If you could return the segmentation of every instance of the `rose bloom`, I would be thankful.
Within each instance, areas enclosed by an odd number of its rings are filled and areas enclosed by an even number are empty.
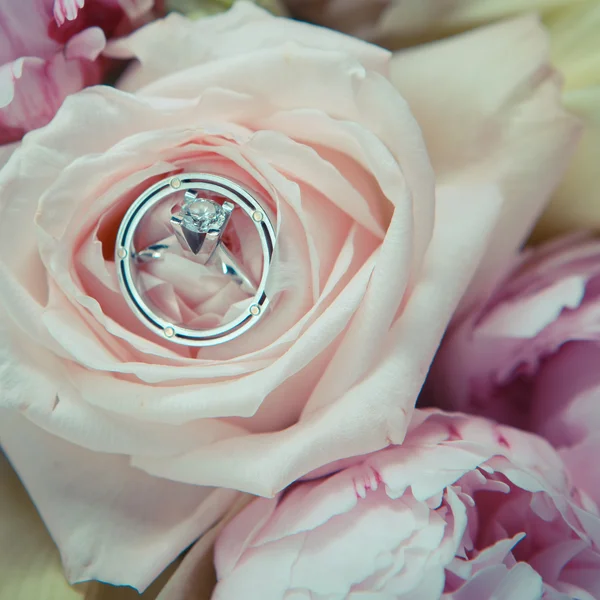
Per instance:
[[[257,499],[234,518],[217,540],[214,557],[219,581],[212,600],[311,598],[317,600],[416,598],[420,600],[488,600],[504,598],[512,600],[569,599],[591,600],[600,597],[600,518],[596,506],[571,483],[558,455],[539,437],[471,416],[435,412],[415,412],[415,421],[403,444],[353,460],[350,464],[330,468],[335,472],[297,483],[273,499]]]
[[[427,40],[438,39],[501,19],[535,11],[540,14],[549,33],[552,62],[565,80],[563,100],[568,109],[578,115],[585,125],[585,133],[566,175],[536,227],[533,236],[534,240],[539,241],[570,230],[593,227],[600,230],[600,178],[597,166],[600,153],[600,24],[600,3],[596,0],[522,0],[515,2],[504,0],[352,0],[286,0],[293,15],[366,39],[394,50]]]
[[[387,51],[327,30],[275,17],[245,2],[225,14],[193,22],[174,14],[108,46],[110,57],[138,59],[117,89],[92,87],[68,98],[49,125],[28,135],[0,172],[1,407],[0,436],[4,447],[58,546],[70,581],[95,578],[144,588],[164,567],[228,509],[238,490],[270,497],[301,476],[333,461],[402,442],[420,389],[447,324],[462,298],[463,307],[487,294],[516,252],[560,177],[578,135],[578,123],[561,109],[556,78],[548,65],[544,37],[535,19],[518,20],[391,58]],[[273,212],[277,239],[267,290],[272,305],[258,325],[229,343],[197,350],[174,344],[148,330],[130,310],[119,290],[114,260],[116,232],[123,215],[139,193],[158,180],[183,171],[215,171],[258,191]],[[159,260],[145,282],[160,301],[186,319],[220,323],[239,298],[240,288],[209,271],[199,281]],[[249,244],[237,243],[238,257],[250,272],[260,271],[261,255]],[[245,239],[244,219],[232,220],[231,244]],[[165,227],[169,219],[156,214],[147,229]]]
[[[153,0],[6,0],[0,7],[0,120],[0,145],[20,139],[26,132],[48,123],[67,95],[100,81],[108,62],[99,58],[108,37],[129,32],[133,26],[148,15],[153,5]]]
[[[546,437],[560,452],[576,483],[590,494],[596,502],[600,502],[600,467],[597,459],[600,446],[600,374],[598,367],[600,352],[597,318],[600,307],[600,243],[592,239],[569,238],[548,244],[526,254],[519,265],[495,295],[478,311],[470,314],[452,329],[442,347],[432,373],[431,388],[436,402],[462,410],[486,415],[536,432]]]

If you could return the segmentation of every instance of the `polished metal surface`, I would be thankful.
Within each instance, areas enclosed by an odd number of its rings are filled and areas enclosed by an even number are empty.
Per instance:
[[[119,228],[115,253],[119,283],[128,305],[141,322],[158,335],[175,343],[191,346],[211,346],[231,341],[250,329],[263,317],[269,305],[265,290],[275,243],[275,233],[268,214],[256,195],[232,180],[209,173],[184,173],[163,179],[143,192],[128,209]],[[194,261],[207,266],[229,277],[252,297],[247,310],[231,321],[213,329],[190,329],[168,321],[160,315],[148,304],[136,286],[132,270],[134,266],[164,259],[167,254],[176,249]],[[242,210],[256,227],[263,256],[263,267],[259,282],[254,283],[223,242],[222,238],[234,210]],[[134,240],[144,216],[161,202],[167,201],[173,196],[173,206],[180,208],[170,219],[171,236],[139,250],[135,246]],[[216,202],[213,198],[223,198],[223,203]],[[183,191],[183,202],[179,201]]]

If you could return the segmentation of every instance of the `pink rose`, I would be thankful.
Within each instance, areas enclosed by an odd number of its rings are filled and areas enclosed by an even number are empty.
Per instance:
[[[468,284],[467,304],[488,291],[514,255],[559,178],[578,131],[577,123],[559,107],[557,82],[548,66],[544,38],[535,19],[519,20],[390,59],[387,51],[329,31],[274,17],[244,2],[225,15],[193,22],[173,14],[108,47],[110,56],[139,59],[121,84],[127,92],[98,86],[69,97],[48,126],[27,136],[0,174],[0,301],[3,305],[0,436],[3,444],[58,545],[71,581],[93,578],[143,587],[227,509],[235,493],[217,486],[271,496],[305,473],[335,460],[372,451],[403,440],[417,396],[444,331]],[[153,181],[183,170],[215,170],[260,191],[276,215],[277,243],[269,281],[271,314],[234,342],[194,351],[156,337],[137,320],[119,292],[114,261],[116,231],[127,206]],[[222,320],[238,293],[216,276],[203,286],[185,280],[180,270],[159,269],[147,281],[161,301],[197,320]],[[251,270],[259,266],[260,256],[242,244],[241,257]]]
[[[131,29],[132,22],[137,22],[150,11],[154,0],[6,0],[0,7],[0,32],[2,39],[0,46],[0,145],[20,139],[26,132],[44,125],[50,121],[67,95],[100,81],[107,62],[99,58],[108,38],[115,34],[122,34]]]
[[[415,421],[403,444],[361,458],[329,475],[295,484],[274,499],[257,499],[233,519],[217,540],[215,555],[218,583],[212,600],[354,599],[362,598],[438,600],[522,600],[575,598],[589,600],[600,597],[600,519],[596,506],[572,485],[558,455],[539,437],[471,416],[426,411],[415,413]]]
[[[600,242],[579,236],[557,241],[528,252],[499,290],[480,310],[467,316],[452,330],[442,347],[431,378],[431,388],[438,403],[487,416],[537,432],[558,448],[576,483],[590,494],[596,502],[600,502],[600,467],[597,458],[600,447],[600,372],[597,367],[600,356],[600,332],[598,326],[600,278]]]

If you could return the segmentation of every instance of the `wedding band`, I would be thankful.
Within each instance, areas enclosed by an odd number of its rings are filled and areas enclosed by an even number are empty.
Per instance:
[[[206,264],[213,263],[216,267],[217,271],[229,277],[240,286],[242,290],[251,295],[256,295],[257,287],[251,277],[239,263],[227,248],[222,243],[217,243],[215,247],[211,250],[211,254],[208,260],[200,260],[200,264]],[[151,245],[135,253],[134,258],[136,262],[143,264],[163,260],[167,255],[178,239],[174,235],[166,239]]]
[[[140,321],[159,336],[172,342],[189,346],[210,346],[220,344],[236,338],[258,323],[265,313],[269,303],[265,290],[275,243],[275,234],[269,215],[254,194],[236,182],[221,176],[205,173],[184,173],[162,180],[144,191],[130,206],[121,223],[117,235],[115,258],[120,288],[130,308]],[[137,288],[132,269],[135,265],[162,260],[175,245],[179,244],[186,255],[196,262],[212,266],[234,281],[252,297],[246,310],[229,322],[211,329],[190,329],[169,321],[150,307]],[[259,282],[254,283],[221,240],[232,212],[240,208],[256,227],[263,256],[263,267]],[[184,201],[173,201],[180,209],[170,220],[171,236],[138,251],[133,240],[143,218],[153,207],[172,196],[180,199],[183,193]],[[215,197],[224,199],[223,205],[215,201]]]

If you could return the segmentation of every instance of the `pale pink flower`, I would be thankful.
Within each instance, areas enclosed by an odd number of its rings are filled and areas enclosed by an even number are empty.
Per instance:
[[[479,418],[417,410],[414,423],[403,444],[359,458],[341,468],[332,466],[332,473],[296,483],[273,499],[257,499],[233,519],[216,541],[215,555],[218,583],[212,600],[276,600],[310,598],[314,600],[390,599],[449,600],[566,600],[570,598],[592,600],[600,596],[600,519],[596,506],[572,485],[558,455],[541,438]]]
[[[2,442],[59,547],[70,579],[95,578],[142,587],[225,511],[235,494],[218,486],[269,496],[321,465],[403,441],[417,395],[445,329],[462,297],[465,306],[487,292],[509,263],[559,179],[579,128],[560,106],[558,85],[547,62],[545,38],[534,18],[523,19],[392,58],[385,50],[323,29],[273,17],[244,2],[226,14],[193,22],[174,14],[112,44],[107,52],[113,57],[138,59],[117,90],[98,86],[69,97],[48,126],[27,136],[0,174],[0,323]],[[116,229],[128,205],[152,181],[181,170],[215,170],[261,191],[277,215],[277,245],[269,282],[271,311],[256,327],[228,344],[193,351],[153,336],[130,311],[119,290],[113,257]],[[206,285],[183,281],[178,270],[158,270],[151,285],[171,307],[199,319],[222,319],[237,292],[217,277]],[[259,268],[260,257],[242,244],[242,257],[250,269]]]
[[[109,36],[125,33],[151,9],[154,0],[5,0],[0,7],[0,144],[18,140],[28,131],[43,126],[49,122],[67,95],[101,81],[107,61],[99,57]]]
[[[515,270],[481,309],[466,316],[451,330],[442,347],[432,373],[430,386],[435,402],[461,410],[481,414],[540,433],[559,449],[577,484],[588,492],[596,502],[600,502],[600,465],[597,459],[600,448],[600,320],[600,242],[580,237],[556,241],[527,252]]]

